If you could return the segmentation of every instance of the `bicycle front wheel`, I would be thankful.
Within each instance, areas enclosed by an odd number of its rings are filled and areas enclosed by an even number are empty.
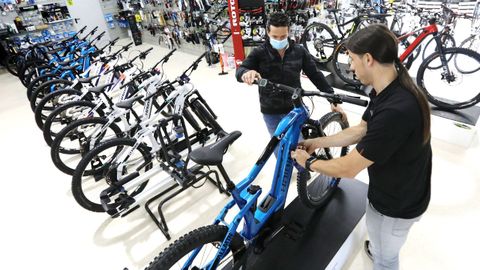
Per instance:
[[[157,256],[144,270],[195,269],[206,269],[208,265],[212,260],[216,254],[222,242],[226,236],[228,231],[228,227],[221,225],[211,225],[202,227],[190,232],[177,240]],[[225,256],[214,269],[234,269],[233,266],[240,261],[244,253],[245,247],[242,238],[236,233],[233,238],[230,245],[230,253]],[[190,256],[196,249],[201,249],[188,267],[184,268],[185,263]]]
[[[417,84],[426,94],[429,101],[440,108],[452,110],[453,109],[461,109],[473,106],[480,101],[480,87],[478,84],[478,78],[480,78],[480,54],[470,50],[462,48],[446,48],[443,56],[440,52],[436,52],[428,57],[419,67],[417,75]],[[432,66],[440,66],[441,68],[435,69],[429,68]]]
[[[323,174],[311,173],[304,169],[303,171],[299,172],[297,178],[297,189],[299,197],[303,204],[314,209],[324,206],[330,199],[337,187],[340,180],[340,178],[331,177]],[[349,127],[348,122],[342,121],[340,112],[330,112],[321,118],[317,123],[306,123],[302,129],[302,133],[305,139],[309,139],[333,135]],[[346,155],[348,152],[348,147],[330,147],[318,149],[316,153],[314,153],[318,158],[326,160],[340,157]]]
[[[437,44],[435,40],[435,38],[431,38],[426,44],[424,47],[422,55],[422,59],[424,60],[430,55],[435,52],[438,52]],[[455,40],[452,35],[451,35],[447,33],[442,33],[440,37],[440,39],[444,48],[452,48],[456,46],[456,44]],[[441,65],[432,65],[428,67],[431,69],[436,69],[441,67]]]

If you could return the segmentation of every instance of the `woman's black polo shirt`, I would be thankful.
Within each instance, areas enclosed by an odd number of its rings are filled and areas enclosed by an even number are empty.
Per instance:
[[[373,89],[370,95],[371,101],[362,117],[367,123],[367,133],[356,146],[357,151],[364,157],[374,162],[368,169],[370,181],[368,193],[368,199],[379,212],[388,216],[407,219],[417,217],[426,211],[430,199],[432,155],[430,143],[422,145],[422,130],[423,122],[419,105],[415,97],[407,90],[403,88],[397,78],[377,96]]]

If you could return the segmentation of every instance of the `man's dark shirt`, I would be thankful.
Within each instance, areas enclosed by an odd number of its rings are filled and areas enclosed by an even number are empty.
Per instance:
[[[417,217],[423,213],[427,208],[430,200],[432,156],[430,142],[423,144],[422,130],[423,124],[421,109],[414,95],[402,86],[397,78],[377,96],[373,89],[370,95],[371,101],[362,118],[367,124],[367,133],[356,146],[357,151],[364,157],[374,162],[368,169],[370,181],[368,195],[370,203],[381,213],[388,216],[407,219]]]
[[[319,90],[326,92],[333,92],[331,86],[326,82],[325,78],[320,70],[317,66],[313,58],[303,46],[294,43],[293,41],[289,40],[289,45],[282,60],[278,51],[273,48],[267,39],[265,43],[255,48],[243,62],[237,70],[236,77],[239,82],[242,82],[242,75],[249,70],[255,70],[264,78],[276,83],[284,84],[293,87],[301,87],[300,78],[300,74],[302,70]],[[267,114],[282,114],[287,113],[294,107],[291,98],[291,94],[276,91],[273,93],[268,89],[259,87],[259,93],[261,112]]]

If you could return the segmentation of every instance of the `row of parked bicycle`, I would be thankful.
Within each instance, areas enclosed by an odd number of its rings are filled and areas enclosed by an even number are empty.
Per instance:
[[[315,20],[308,25],[303,32],[301,42],[314,57],[322,64],[330,63],[333,72],[349,86],[358,87],[362,84],[350,70],[348,53],[343,44],[350,35],[372,23],[386,23],[399,39],[399,58],[409,70],[416,59],[421,61],[416,74],[416,81],[419,87],[424,90],[430,102],[440,108],[450,110],[467,108],[480,102],[480,90],[475,82],[479,76],[480,66],[480,20],[469,15],[456,12],[445,5],[441,5],[441,9],[436,12],[427,11],[410,4],[394,6],[359,6],[354,4],[342,10],[336,9],[329,9],[327,19],[323,21]],[[471,20],[471,34],[461,42],[457,42],[454,37],[457,21],[462,18]]]
[[[114,217],[127,214],[143,205],[169,239],[168,228],[159,206],[161,223],[149,208],[152,197],[165,199],[162,204],[189,187],[199,187],[207,180],[215,185],[221,193],[226,193],[217,172],[204,166],[201,160],[194,164],[188,155],[193,149],[213,140],[226,148],[240,136],[240,132],[226,133],[217,122],[215,114],[190,80],[190,75],[198,66],[205,54],[202,55],[174,80],[168,81],[163,66],[171,58],[175,51],[171,51],[149,69],[142,69],[140,63],[154,48],[141,52],[130,60],[124,56],[133,43],[114,49],[117,39],[100,48],[95,45],[103,34],[86,40],[95,34],[96,28],[81,38],[83,28],[73,37],[61,42],[34,44],[26,54],[40,53],[24,62],[18,64],[19,78],[27,87],[27,95],[38,127],[42,130],[46,142],[51,148],[52,161],[58,169],[72,177],[72,192],[75,199],[85,209],[96,212],[106,212]],[[162,179],[151,179],[163,171]]]
[[[98,42],[103,33],[95,37],[96,28],[84,35],[85,28],[67,40],[33,45],[25,51],[25,61],[16,62],[19,78],[27,88],[27,94],[38,127],[43,130],[45,140],[51,147],[52,161],[61,171],[72,176],[72,192],[75,199],[83,208],[95,212],[105,212],[114,217],[124,216],[143,206],[169,240],[167,224],[162,211],[163,204],[190,187],[199,188],[206,182],[211,182],[219,192],[234,198],[225,207],[212,225],[193,231],[156,257],[147,268],[152,269],[173,269],[184,262],[185,254],[192,252],[192,259],[187,261],[187,269],[205,269],[206,265],[213,269],[237,260],[238,256],[245,253],[246,245],[255,239],[260,247],[265,239],[258,237],[269,231],[268,223],[271,218],[279,215],[284,206],[294,163],[290,156],[290,150],[295,148],[301,133],[304,138],[331,135],[348,126],[339,113],[329,112],[319,120],[309,119],[310,113],[303,103],[302,96],[320,96],[334,103],[348,102],[364,106],[367,102],[354,97],[295,89],[263,80],[258,84],[269,85],[272,91],[285,91],[291,93],[295,108],[282,122],[248,176],[237,184],[231,180],[222,164],[223,156],[231,144],[242,135],[239,131],[226,133],[216,120],[216,116],[190,80],[190,75],[199,65],[205,54],[196,59],[185,71],[173,80],[168,80],[163,65],[172,58],[175,50],[171,51],[149,69],[144,69],[137,63],[151,52],[152,48],[141,52],[131,60],[124,57],[132,43],[115,49],[116,39],[99,49]],[[328,177],[313,177],[298,166],[298,193],[303,203],[312,208],[320,207],[326,203],[339,183],[339,179]],[[279,150],[271,191],[260,201],[261,187],[252,184],[277,146]],[[348,148],[332,148],[319,149],[318,156],[324,159],[346,155]],[[237,204],[241,211],[230,224],[225,221],[227,212]],[[162,199],[158,206],[159,219],[149,206],[158,199]],[[241,218],[246,222],[241,236],[237,231]],[[210,256],[196,256],[204,247],[208,250]],[[222,247],[217,244],[225,238]]]

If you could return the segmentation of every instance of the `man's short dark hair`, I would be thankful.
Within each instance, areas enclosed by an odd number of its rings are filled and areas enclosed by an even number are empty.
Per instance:
[[[289,27],[290,23],[290,20],[288,16],[284,13],[279,12],[275,12],[270,15],[269,18],[267,25],[267,31],[270,31],[270,26],[281,27]]]

